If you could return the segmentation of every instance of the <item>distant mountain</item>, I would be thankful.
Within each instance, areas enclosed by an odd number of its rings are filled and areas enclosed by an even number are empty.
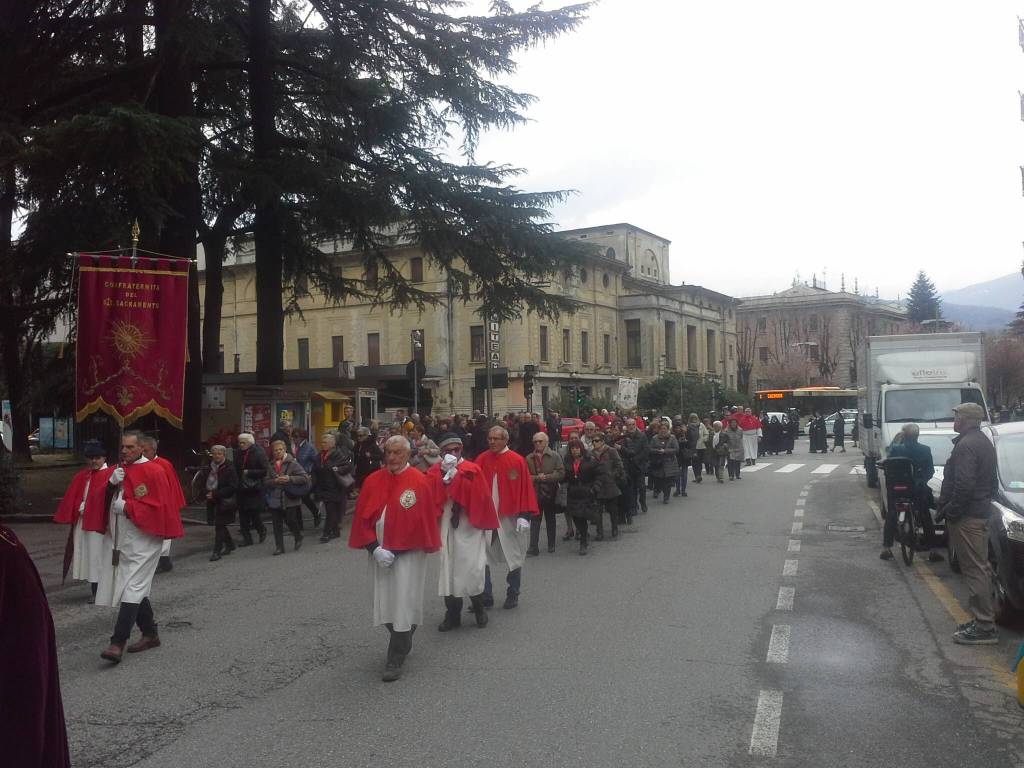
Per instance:
[[[943,301],[942,308],[944,318],[958,323],[966,330],[982,331],[996,333],[1004,330],[1007,324],[1014,319],[1016,312],[996,307],[955,304]]]
[[[944,308],[950,304],[965,305],[975,308],[994,308],[1008,310],[1014,313],[1018,310],[1024,300],[1024,281],[1019,271],[1008,275],[988,281],[971,285],[942,294]]]

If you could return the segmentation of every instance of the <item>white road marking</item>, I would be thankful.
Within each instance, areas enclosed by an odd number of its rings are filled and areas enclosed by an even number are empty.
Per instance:
[[[806,465],[802,463],[791,463],[786,465],[774,471],[778,473],[792,473]]]
[[[804,506],[806,503],[806,498],[798,498],[795,503],[796,503],[796,506]]]
[[[791,532],[793,534],[800,534],[802,531],[803,523],[799,521],[795,521],[797,522],[793,522]]]
[[[796,576],[798,571],[798,560],[794,559],[788,559],[784,561],[783,576]]]
[[[806,488],[799,493],[799,497],[804,498],[808,496],[809,494],[809,490],[810,489]]]
[[[878,504],[872,500],[868,500],[868,504],[879,525],[881,526],[885,524],[884,523],[880,508]]]
[[[787,551],[795,553],[801,551],[801,541],[798,539],[790,539],[788,545]]]
[[[794,516],[800,518],[804,517],[804,511],[806,511],[802,508],[798,508],[794,510]]]
[[[854,475],[866,475],[866,469],[862,466],[856,466],[851,469],[849,474]]]
[[[829,474],[836,469],[840,465],[836,464],[823,464],[812,470],[812,474]]]
[[[791,587],[783,586],[779,588],[776,610],[785,611],[792,611],[795,597],[795,588]]]
[[[746,466],[742,467],[743,472],[746,473],[756,472],[767,467],[772,466],[772,463],[768,463],[756,464],[752,466]]]
[[[783,692],[775,690],[763,690],[759,692],[749,751],[751,755],[771,757],[776,756],[783,701]]]
[[[766,660],[767,663],[787,664],[788,660],[791,632],[791,627],[788,625],[774,625],[772,629]]]

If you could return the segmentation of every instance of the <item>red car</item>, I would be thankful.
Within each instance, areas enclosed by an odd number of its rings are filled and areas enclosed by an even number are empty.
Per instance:
[[[560,423],[561,437],[561,441],[566,442],[575,433],[582,434],[585,422],[581,419],[569,417],[562,417]]]

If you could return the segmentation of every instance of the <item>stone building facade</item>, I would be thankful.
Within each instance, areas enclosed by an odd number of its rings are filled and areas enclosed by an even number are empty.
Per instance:
[[[737,309],[737,342],[740,370],[748,369],[750,390],[804,386],[833,386],[855,388],[860,383],[861,373],[858,368],[864,342],[868,336],[904,333],[909,327],[905,310],[895,303],[844,291],[833,292],[816,285],[796,284],[784,291],[767,296],[758,296],[740,299]]]
[[[561,232],[561,236],[593,242],[598,252],[582,266],[556,276],[546,289],[577,300],[579,311],[550,321],[529,312],[499,326],[499,366],[508,369],[509,387],[493,390],[495,411],[521,411],[528,407],[523,385],[524,364],[537,366],[532,406],[536,410],[559,397],[563,387],[580,386],[593,396],[616,400],[620,377],[639,379],[641,384],[674,370],[717,379],[733,387],[736,377],[735,300],[698,286],[669,285],[669,241],[628,223]],[[422,330],[425,373],[420,404],[423,411],[467,413],[484,405],[484,392],[476,386],[477,372],[486,366],[489,333],[475,306],[446,300],[435,306],[398,310],[351,299],[335,307],[314,292],[298,301],[301,312],[288,316],[285,329],[285,379],[307,379],[320,388],[373,387],[378,391],[380,409],[411,406],[412,388],[405,371],[413,355],[411,333]],[[226,373],[217,379],[219,384],[250,380],[256,359],[255,271],[251,253],[242,252],[225,269],[221,339]],[[419,287],[444,297],[447,282],[443,272],[413,244],[394,249],[390,262]],[[340,251],[336,257],[343,272],[355,279],[363,278],[363,267],[355,253]]]

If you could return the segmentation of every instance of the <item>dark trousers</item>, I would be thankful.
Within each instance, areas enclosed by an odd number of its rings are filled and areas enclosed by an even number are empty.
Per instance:
[[[678,494],[685,493],[687,489],[688,477],[688,462],[680,457],[680,471],[675,480],[675,489]]]
[[[723,475],[723,470],[726,463],[726,456],[715,455],[713,467],[716,478],[717,479],[721,480]]]
[[[710,448],[700,452],[704,468],[704,473],[710,476],[714,473],[717,461],[717,457],[712,449]]]
[[[573,519],[578,532],[581,545],[588,543],[588,531],[589,521],[587,517],[574,516]]]
[[[320,515],[318,506],[311,493],[301,497],[301,505],[298,511],[298,522],[300,530],[304,530],[302,506],[310,510],[314,521],[314,528],[319,521]]]
[[[336,501],[324,501],[325,513],[324,525],[322,533],[323,537],[336,538],[340,536],[340,524],[346,510],[347,502],[346,497]]]
[[[111,641],[112,644],[125,645],[130,637],[133,625],[137,625],[143,635],[152,637],[157,635],[157,628],[151,603],[147,596],[139,604],[122,602],[119,611]]]
[[[927,502],[923,499],[916,499],[915,504],[917,511],[917,519],[921,524],[924,530],[923,546],[928,547],[935,546],[936,540],[934,525]],[[893,545],[897,525],[896,512],[893,504],[889,503],[883,529],[883,547],[890,549]]]
[[[638,509],[646,512],[647,506],[646,495],[647,497],[647,488],[645,483],[643,474],[639,471],[631,468],[627,473],[626,504],[626,513],[627,517],[631,517],[638,513]]]
[[[214,554],[220,554],[224,551],[233,551],[236,547],[231,534],[226,524],[218,521],[215,524],[215,529]]]
[[[727,465],[728,473],[730,478],[740,478],[741,463],[740,460],[727,459]]]
[[[519,595],[521,587],[521,574],[522,568],[509,571],[506,578],[507,586],[507,594],[512,594]],[[488,597],[492,597],[493,593],[490,567],[485,565],[485,580],[484,595]]]
[[[557,523],[557,512],[554,499],[539,500],[540,514],[531,518],[530,541],[529,546],[533,549],[538,549],[542,519],[546,525],[547,544],[549,549],[555,547]]]
[[[699,449],[691,460],[691,466],[693,471],[694,477],[697,481],[700,481],[702,477],[702,469],[704,465],[704,451]]]
[[[599,499],[597,503],[601,505],[602,513],[596,524],[597,530],[597,536],[603,538],[604,532],[604,514],[608,514],[611,521],[611,532],[612,536],[618,536],[618,527],[619,497],[607,499]]]
[[[283,509],[277,508],[271,508],[273,530],[275,542],[277,549],[284,550],[284,525],[286,523],[293,536],[297,541],[303,537],[298,522],[298,516],[300,512],[300,507],[287,507]]]
[[[254,530],[258,533],[265,534],[265,527],[261,517],[262,503],[258,506],[254,505],[245,507],[240,506],[238,511],[239,519],[240,532],[244,540],[248,543],[252,543],[251,531]]]
[[[654,478],[655,486],[654,491],[655,495],[661,493],[666,503],[673,490],[677,481],[675,477],[663,477],[661,478]]]

